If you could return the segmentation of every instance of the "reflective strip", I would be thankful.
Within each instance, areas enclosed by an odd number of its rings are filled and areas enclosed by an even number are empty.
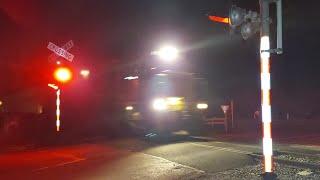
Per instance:
[[[57,120],[56,122],[56,126],[59,127],[60,125],[60,120]]]
[[[56,120],[56,126],[58,132],[60,129],[60,120]]]
[[[262,105],[262,119],[263,123],[271,123],[271,106],[269,105]]]
[[[273,139],[264,137],[263,140],[263,154],[266,156],[272,156],[273,152],[272,154],[272,140]]]
[[[264,123],[263,126],[264,138],[271,138],[271,123]]]
[[[261,89],[264,90],[270,90],[270,73],[261,73]]]
[[[270,68],[269,65],[270,67],[269,62],[269,58],[261,58],[261,73],[269,73]]]
[[[264,156],[265,160],[264,167],[265,165],[265,172],[271,173],[272,171],[272,156],[270,155],[266,156]]]
[[[270,105],[270,91],[262,91],[262,105]]]
[[[260,51],[266,50],[270,50],[270,45],[269,36],[263,36],[261,39],[260,47]],[[270,56],[270,52],[261,52],[261,58],[264,59],[268,59]]]

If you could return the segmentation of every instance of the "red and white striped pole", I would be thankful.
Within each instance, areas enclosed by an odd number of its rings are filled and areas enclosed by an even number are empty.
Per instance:
[[[60,97],[61,89],[58,89],[60,88],[56,85],[52,84],[48,84],[48,86],[54,89],[55,91],[56,89],[56,131],[60,131]]]
[[[270,69],[270,38],[269,40],[270,32],[270,22],[269,9],[269,5],[271,1],[267,0],[259,0],[260,4],[261,21],[260,32],[261,41],[260,42],[260,52],[261,74],[261,106],[262,112],[263,134],[263,144],[264,166],[264,179],[274,179],[275,174],[273,172],[273,157],[272,136],[271,132],[272,128],[271,123],[272,119],[271,114],[271,85],[270,78],[271,80]]]
[[[57,89],[56,94],[56,127],[57,129],[55,130],[60,131],[60,94],[61,90],[59,89]]]
[[[264,169],[266,173],[271,173],[273,169],[272,164],[272,156],[273,152],[272,147],[271,124],[271,113],[270,92],[271,88],[270,77],[270,52],[268,52],[270,49],[270,45],[269,36],[262,36],[261,39],[261,43],[260,48],[261,52],[260,56],[261,60],[261,93],[262,111],[263,133],[263,145],[264,165]]]

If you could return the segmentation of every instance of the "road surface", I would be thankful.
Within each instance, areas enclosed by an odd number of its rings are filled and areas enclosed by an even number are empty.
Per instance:
[[[261,151],[259,144],[245,144],[210,141],[203,141],[196,139],[190,138],[172,141],[160,141],[157,139],[147,140],[139,138],[106,140],[67,146],[54,147],[42,149],[11,153],[7,153],[0,155],[0,179],[30,179],[34,180],[39,179],[140,179],[217,179],[230,178],[239,179],[247,178],[254,179],[261,179],[261,163],[259,160],[259,154]],[[320,153],[316,148],[309,148],[293,147],[280,145],[275,148],[287,152],[304,153],[313,157],[317,157]],[[310,179],[319,177],[319,171],[304,167],[293,168],[295,176],[303,178],[307,176]],[[296,175],[302,172],[303,175]]]

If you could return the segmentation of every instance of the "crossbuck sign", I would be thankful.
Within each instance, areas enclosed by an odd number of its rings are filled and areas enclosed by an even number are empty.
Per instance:
[[[52,51],[57,55],[62,57],[71,62],[73,61],[74,55],[70,53],[66,50],[64,49],[69,49],[73,46],[73,42],[71,41],[69,41],[65,46],[64,44],[63,48],[60,47],[51,42],[50,41],[47,47],[48,49]],[[52,55],[48,58],[54,58],[54,56]]]

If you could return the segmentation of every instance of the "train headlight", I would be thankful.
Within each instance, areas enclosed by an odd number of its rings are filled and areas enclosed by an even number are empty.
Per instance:
[[[196,107],[198,108],[196,109],[204,110],[208,108],[208,104],[206,103],[198,103]]]
[[[154,100],[152,104],[154,110],[162,111],[167,109],[167,101],[163,98],[158,98]]]

